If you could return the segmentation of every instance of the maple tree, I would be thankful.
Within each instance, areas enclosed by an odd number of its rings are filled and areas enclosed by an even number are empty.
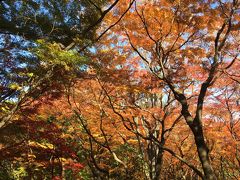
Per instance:
[[[120,179],[236,179],[240,177],[239,124],[239,81],[239,32],[240,4],[237,0],[229,1],[208,1],[188,0],[170,1],[166,0],[136,1],[132,0],[100,1],[86,0],[80,1],[42,1],[44,7],[51,15],[41,14],[41,5],[33,1],[10,4],[4,1],[1,4],[3,26],[1,26],[3,44],[1,51],[3,76],[1,100],[1,129],[2,137],[0,150],[2,165],[8,167],[0,169],[3,176],[47,178]],[[11,8],[11,18],[16,20],[16,11],[30,20],[21,19],[16,28],[6,14]],[[84,22],[74,21],[77,12],[82,8]],[[6,142],[9,128],[14,141]],[[13,50],[12,44],[17,44],[18,57]],[[15,134],[15,127],[22,130]],[[69,23],[64,21],[73,18]],[[35,16],[36,20],[30,23]],[[45,28],[42,23],[48,24]]]
[[[4,129],[14,125],[18,120],[17,126],[24,126],[25,122],[20,120],[29,115],[21,112],[29,106],[33,115],[38,107],[38,102],[42,96],[49,97],[48,101],[58,98],[64,87],[70,85],[73,77],[79,76],[84,69],[84,64],[88,64],[87,55],[84,55],[86,47],[91,45],[91,41],[97,41],[101,35],[95,38],[95,33],[96,29],[104,18],[119,2],[119,0],[113,1],[62,1],[58,2],[54,1],[1,1],[0,7],[1,9],[1,55],[1,102],[0,106],[1,110],[0,118],[1,116],[0,128]],[[8,150],[8,146],[13,149],[22,149],[22,144],[26,141],[24,140],[18,145],[17,143],[13,146],[1,142],[1,154],[12,154],[10,157],[19,156],[13,154],[12,150]],[[72,163],[69,167],[75,169],[82,167]],[[14,165],[11,158],[6,164]],[[111,27],[108,27],[102,34],[106,33]],[[30,178],[32,169],[27,173]],[[38,154],[43,153],[40,147]],[[33,129],[29,129],[30,133],[34,133]],[[20,172],[26,175],[22,168]],[[43,134],[38,137],[44,139]],[[51,139],[50,144],[55,146]],[[127,12],[132,4],[125,10]],[[43,130],[48,128],[43,125]],[[21,158],[19,158],[19,163],[22,163]],[[54,136],[58,133],[53,131]],[[39,142],[33,142],[35,145]],[[51,56],[48,52],[52,52]],[[49,149],[45,149],[46,153]],[[36,121],[41,124],[42,122]]]
[[[221,81],[221,78],[228,76],[228,81],[232,80],[238,83],[236,71],[234,67],[239,67],[239,56],[238,52],[239,48],[239,9],[239,1],[223,2],[212,2],[208,1],[204,2],[192,1],[194,2],[184,1],[171,2],[165,1],[158,1],[144,2],[135,3],[135,10],[126,17],[114,32],[117,35],[111,34],[113,40],[124,45],[115,44],[125,53],[129,56],[128,63],[133,65],[135,69],[143,67],[147,69],[155,76],[165,84],[163,85],[170,89],[173,94],[174,98],[178,101],[181,108],[181,113],[193,134],[198,154],[204,173],[201,178],[212,179],[216,179],[209,156],[209,149],[204,138],[203,124],[203,120],[205,116],[203,106],[205,100],[211,96],[216,96],[217,89],[214,86],[215,81]],[[195,101],[187,100],[193,96]],[[143,60],[136,64],[138,59]],[[226,72],[230,69],[233,73]],[[125,45],[127,42],[131,46]],[[131,53],[131,49],[135,52]],[[137,58],[129,58],[132,56]]]

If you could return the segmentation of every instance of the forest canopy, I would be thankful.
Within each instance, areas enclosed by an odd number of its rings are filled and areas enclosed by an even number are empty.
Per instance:
[[[0,179],[116,179],[156,180],[163,179],[202,179],[206,180],[225,179],[240,179],[240,55],[240,2],[236,0],[201,1],[197,0],[84,0],[9,0],[0,2],[0,171]]]

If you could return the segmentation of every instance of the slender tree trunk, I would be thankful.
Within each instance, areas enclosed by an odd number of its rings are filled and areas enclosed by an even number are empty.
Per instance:
[[[164,151],[160,150],[159,154],[156,160],[155,175],[153,180],[159,180],[161,175],[162,166],[163,158],[163,152]]]
[[[215,180],[217,179],[214,173],[209,157],[209,150],[205,142],[203,133],[202,122],[201,116],[197,116],[194,118],[193,118],[188,109],[188,105],[185,96],[181,94],[180,94],[175,95],[179,101],[182,105],[182,109],[181,113],[184,117],[194,136],[196,146],[197,146],[198,155],[204,172],[204,180]]]
[[[161,175],[162,166],[163,158],[163,154],[164,152],[162,146],[151,143],[153,144],[150,144],[148,151],[149,172],[150,176],[149,175],[150,180],[159,180]]]
[[[195,143],[197,147],[198,155],[201,162],[204,173],[205,178],[203,179],[210,180],[215,180],[216,178],[216,177],[213,170],[209,157],[209,150],[205,142],[203,132],[202,126],[199,120],[198,119],[194,119],[193,123],[189,125],[194,135]]]

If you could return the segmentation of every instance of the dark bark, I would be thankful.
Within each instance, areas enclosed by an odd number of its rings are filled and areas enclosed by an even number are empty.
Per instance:
[[[204,138],[202,125],[201,120],[200,120],[197,115],[193,120],[193,118],[189,112],[188,109],[184,109],[188,107],[187,106],[183,106],[182,113],[184,117],[194,136],[195,142],[197,148],[198,154],[204,173],[204,179],[209,180],[211,180],[216,179],[211,163],[209,157],[209,150],[206,143]]]
[[[156,160],[156,164],[155,167],[156,170],[155,174],[155,178],[152,180],[159,180],[160,178],[162,168],[163,158],[163,150],[160,150],[159,154]]]
[[[176,99],[181,103],[182,107],[182,109],[181,113],[184,117],[194,136],[195,142],[197,148],[198,154],[204,173],[204,179],[208,180],[212,180],[216,179],[209,157],[209,151],[203,135],[202,119],[202,111],[203,103],[206,92],[208,85],[207,87],[205,83],[203,83],[198,100],[198,105],[195,119],[190,113],[188,107],[187,99],[186,99],[185,95],[175,90],[176,89],[172,86],[171,82],[167,81],[169,85],[169,86],[173,92]]]
[[[213,170],[209,157],[209,150],[204,139],[203,131],[202,126],[199,120],[198,119],[194,119],[193,124],[190,125],[190,127],[194,135],[195,143],[197,147],[198,155],[201,162],[204,173],[204,179],[209,180],[217,179],[216,178],[216,177]]]

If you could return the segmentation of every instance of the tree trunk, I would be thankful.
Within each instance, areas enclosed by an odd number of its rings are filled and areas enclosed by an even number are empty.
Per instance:
[[[204,179],[209,180],[215,180],[216,178],[216,177],[213,170],[209,157],[209,150],[206,144],[204,139],[202,126],[199,120],[198,119],[194,119],[193,123],[189,125],[194,135],[195,143],[197,147],[198,155],[201,162],[204,173]]]
[[[193,133],[195,141],[195,143],[197,147],[198,154],[204,173],[204,180],[215,180],[217,179],[214,173],[209,157],[209,150],[205,142],[203,133],[202,122],[201,124],[202,121],[200,116],[195,116],[197,117],[193,118],[188,109],[188,105],[186,101],[186,99],[182,94],[180,98],[179,96],[179,101],[181,102],[182,106],[182,110],[181,112],[185,119],[188,125]]]
[[[160,178],[162,168],[163,156],[163,152],[161,149],[156,160],[155,172],[155,176],[154,176],[153,180],[159,180]]]
[[[149,169],[149,179],[152,180],[159,180],[161,175],[162,165],[163,159],[163,155],[164,151],[163,150],[162,145],[158,145],[152,142],[150,142],[148,149],[148,159],[149,165],[148,163]]]

